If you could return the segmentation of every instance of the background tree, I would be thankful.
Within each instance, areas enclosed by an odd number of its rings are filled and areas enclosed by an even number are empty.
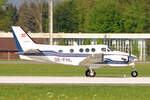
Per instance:
[[[139,52],[140,53],[138,49],[138,46],[137,41],[134,41],[132,48],[132,54],[138,56],[139,56]]]
[[[54,32],[69,32],[67,33],[71,32],[70,33],[74,32],[78,32],[78,18],[76,13],[77,13],[75,0],[67,0],[62,3],[57,3],[57,4],[54,10]]]
[[[149,5],[145,2],[142,0],[133,0],[129,3],[127,2],[123,12],[123,16],[122,19],[123,17],[124,27],[124,31],[122,32],[131,33],[141,33],[148,32],[149,21],[148,21],[149,19],[147,10],[149,9]]]
[[[150,39],[146,40],[147,45],[146,43],[146,48],[147,60],[150,60]]]
[[[11,4],[7,4],[5,0],[1,0],[3,1],[0,1],[0,30],[3,31],[7,32],[10,31],[11,26],[16,24],[17,18],[17,12],[16,14],[17,10],[16,7],[12,6]]]
[[[97,44],[104,44],[103,40],[100,38],[98,39],[97,40]]]
[[[59,39],[58,44],[59,45],[67,45],[66,41],[64,40],[66,39]]]
[[[150,18],[149,20],[150,14],[150,1],[148,0],[115,0],[117,1],[111,0],[104,0],[106,1],[100,0],[67,0],[64,2],[62,2],[56,5],[54,9],[54,28],[55,32],[80,32],[99,33],[122,33],[126,32],[127,33],[132,33],[139,32],[141,33],[146,32],[150,32]]]
[[[29,7],[28,2],[24,2],[20,7],[19,9],[19,13],[17,14],[19,14],[19,18],[18,25],[22,27],[25,31],[29,31],[30,30],[32,32],[37,32],[38,30],[37,29],[38,27],[36,21],[35,23],[35,19],[32,14]]]
[[[40,31],[42,34],[43,30],[43,21],[42,23],[43,20],[42,16],[43,18],[43,5],[45,1],[46,0],[35,0],[37,1],[33,0],[30,2],[30,9],[34,17],[39,29],[39,33]]]
[[[74,32],[97,33],[120,33],[124,32],[129,33],[137,33],[150,32],[150,1],[148,0],[115,0],[117,1],[111,0],[67,0],[63,1],[63,2],[56,3],[54,7],[54,32],[65,32],[70,33]],[[48,16],[48,8],[49,10],[48,4],[49,3],[44,0],[29,0],[28,2],[24,2],[17,11],[16,7],[14,7],[11,5],[7,4],[6,0],[0,0],[0,30],[7,31],[9,31],[11,25],[15,25],[17,23],[16,22],[26,30],[33,32],[48,32],[49,19]],[[17,14],[16,12],[18,12],[18,16]]]
[[[7,7],[7,12],[10,17],[10,22],[11,20],[12,25],[16,25],[18,20],[18,17],[17,8],[11,4],[8,4]]]
[[[6,4],[6,0],[0,0],[0,7],[1,9],[3,4],[4,6]]]
[[[76,13],[78,17],[78,21],[77,19],[78,23],[78,31],[83,33],[87,32],[86,25],[86,24],[88,20],[89,12],[95,4],[95,1],[97,0],[76,0],[76,2],[75,0],[76,4],[77,8],[76,6],[77,12]]]
[[[104,0],[97,0],[96,4],[95,5],[89,13],[90,13],[89,16],[88,23],[87,21],[87,26],[88,32],[93,33],[93,32],[96,33],[114,33],[114,32],[118,33],[123,32],[123,22],[121,18],[122,18],[122,16],[118,9],[115,7],[116,1],[112,0],[102,1]]]
[[[19,25],[23,27],[25,31],[30,30],[32,32],[43,32],[43,19],[44,21],[43,16],[43,7],[45,7],[44,4],[45,6],[45,1],[41,0],[35,1],[34,0],[29,2],[24,2],[21,6],[19,10]]]
[[[42,16],[42,20],[43,32],[47,33],[48,31],[49,33],[49,12],[48,14],[49,7],[48,3],[44,2],[43,5],[43,7],[42,14],[43,12]]]
[[[83,45],[91,45],[91,43],[90,39],[85,39],[83,43]]]

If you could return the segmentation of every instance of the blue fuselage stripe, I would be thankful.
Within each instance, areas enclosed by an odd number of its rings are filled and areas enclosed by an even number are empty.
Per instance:
[[[117,61],[114,60],[110,61],[105,61],[102,63],[107,64],[128,64],[130,62],[126,61]]]

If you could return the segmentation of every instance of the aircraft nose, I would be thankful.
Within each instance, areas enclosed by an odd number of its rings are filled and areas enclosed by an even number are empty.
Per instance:
[[[134,61],[138,61],[138,57],[136,57],[135,56]]]
[[[134,56],[130,56],[130,58],[129,56],[130,60],[134,61],[138,61],[138,57]]]

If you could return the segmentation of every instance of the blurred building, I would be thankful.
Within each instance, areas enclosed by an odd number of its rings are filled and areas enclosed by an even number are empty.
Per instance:
[[[85,34],[87,33],[54,33],[53,36],[53,44],[56,45],[58,44],[60,39],[64,39],[66,41],[67,45],[83,45],[83,43],[88,37],[91,41],[91,44],[97,44],[97,39],[101,38],[102,40],[103,38],[104,43],[109,46],[114,48],[119,51],[128,52],[130,47],[132,48],[133,46],[134,41],[136,41],[138,43],[139,55],[139,59],[142,60],[146,60],[146,55],[147,57],[146,50],[147,50],[146,41],[150,39],[150,34],[132,34],[134,33],[128,34],[122,34],[124,33],[119,34],[119,33],[115,34],[111,34],[103,33],[105,34],[94,33],[96,34],[91,33]],[[17,49],[11,33],[0,33],[0,59],[17,59],[18,57],[17,53]],[[36,43],[47,44],[48,44],[49,33],[30,33],[29,34],[33,39]]]

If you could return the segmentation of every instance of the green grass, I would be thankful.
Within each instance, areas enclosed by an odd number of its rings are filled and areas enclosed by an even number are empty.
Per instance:
[[[30,61],[32,60],[28,60],[18,59],[0,59],[0,61]]]
[[[150,86],[130,85],[126,86],[110,85],[2,85],[1,83],[0,88],[0,100],[149,100],[150,96]],[[62,76],[84,76],[84,75],[86,68],[84,67],[70,66],[58,64],[0,64],[0,75],[3,76],[5,75],[10,76]],[[130,77],[131,67],[117,68],[105,67],[107,68],[103,68],[97,69],[96,68],[97,76],[122,76],[125,74]],[[150,76],[150,65],[147,64],[143,65],[137,64],[139,65],[136,65],[138,72],[140,73],[139,76]]]
[[[58,64],[0,64],[0,76],[32,76],[85,76],[84,74],[86,69],[85,67],[71,66],[64,65]],[[126,76],[130,76],[132,69],[131,67],[116,68],[108,67],[103,67],[105,68],[96,69],[97,76],[114,76],[118,77],[126,75]],[[135,66],[137,67],[136,68],[139,73],[139,76],[150,76],[150,65],[148,64],[141,65],[139,64]]]
[[[150,96],[150,86],[136,86],[132,85],[128,86],[121,86],[103,85],[0,85],[0,100],[149,100]]]

